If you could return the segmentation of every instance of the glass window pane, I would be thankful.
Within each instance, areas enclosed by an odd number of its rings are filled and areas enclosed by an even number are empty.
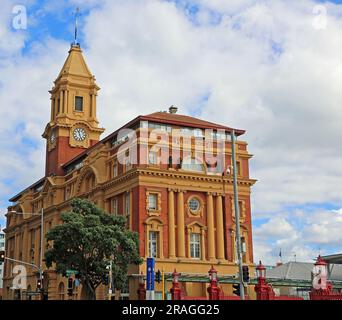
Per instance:
[[[156,210],[157,208],[157,195],[155,194],[149,194],[148,202],[149,204],[149,209]]]
[[[83,97],[77,96],[75,98],[75,110],[78,111],[83,111]]]
[[[157,256],[158,249],[157,244],[158,236],[157,232],[153,231],[152,230],[149,234],[149,256],[152,257],[156,258]]]
[[[200,258],[201,254],[200,249],[200,234],[196,233],[192,233],[191,235],[190,233],[190,253],[192,258]]]

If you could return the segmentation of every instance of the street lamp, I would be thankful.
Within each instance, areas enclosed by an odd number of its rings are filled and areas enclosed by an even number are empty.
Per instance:
[[[209,276],[210,282],[214,282],[217,283],[217,272],[214,268],[213,266],[212,266],[208,273],[209,273]]]
[[[260,262],[259,260],[259,264],[256,268],[257,276],[258,279],[266,279],[266,269],[263,264],[262,266],[261,260]]]
[[[5,259],[10,260],[20,262],[24,264],[30,265],[36,267],[39,271],[39,278],[41,285],[43,282],[43,253],[44,233],[44,209],[42,208],[40,213],[27,213],[19,212],[12,210],[8,212],[13,214],[20,215],[26,215],[39,216],[41,217],[40,222],[41,226],[40,245],[40,258],[39,267],[33,264],[27,263],[23,261],[19,261],[14,259],[7,258]]]

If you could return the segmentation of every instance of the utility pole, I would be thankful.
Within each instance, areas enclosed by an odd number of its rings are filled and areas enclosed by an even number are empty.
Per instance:
[[[42,207],[41,212],[41,226],[40,245],[40,259],[39,272],[39,276],[42,288],[41,289],[41,297],[43,301],[43,294],[44,290],[43,281],[43,254],[44,236],[44,210]]]
[[[232,153],[233,177],[234,201],[235,214],[236,232],[236,241],[238,260],[239,273],[240,291],[240,296],[241,300],[245,300],[244,287],[243,278],[242,257],[241,248],[240,225],[240,216],[238,199],[237,178],[237,174],[236,153],[235,144],[236,140],[235,131],[233,130],[232,129],[231,134]]]
[[[111,300],[112,295],[113,291],[112,286],[112,259],[110,260],[109,273],[109,287],[108,296],[108,300]]]
[[[165,281],[164,266],[162,269],[162,300],[165,300]]]

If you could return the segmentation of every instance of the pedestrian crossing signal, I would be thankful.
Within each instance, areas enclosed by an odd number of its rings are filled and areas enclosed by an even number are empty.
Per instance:
[[[155,278],[157,283],[160,283],[161,281],[161,276],[162,278],[161,272],[159,269],[156,273],[156,274]]]
[[[234,295],[240,296],[240,284],[234,284],[233,287],[233,294],[236,294]]]

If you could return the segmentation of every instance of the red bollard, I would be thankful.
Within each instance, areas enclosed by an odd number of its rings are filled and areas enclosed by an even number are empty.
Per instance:
[[[146,300],[146,293],[144,277],[142,272],[141,271],[141,275],[139,279],[139,287],[137,291],[138,295],[138,299],[141,300]]]

